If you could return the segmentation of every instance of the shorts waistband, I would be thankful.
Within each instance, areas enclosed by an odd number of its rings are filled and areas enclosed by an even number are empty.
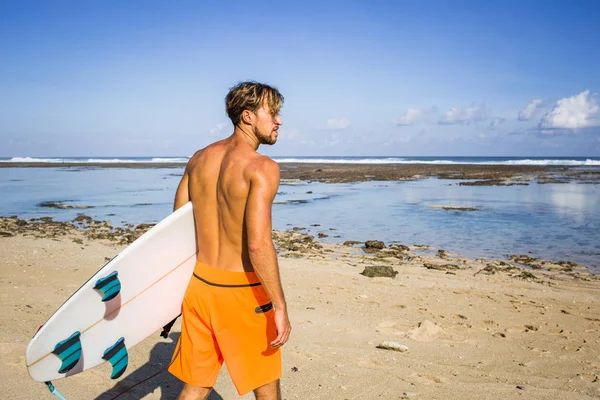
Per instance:
[[[213,267],[197,260],[194,270],[193,277],[207,284],[220,287],[244,287],[257,286],[261,285],[259,278],[255,272],[246,272],[228,271]]]

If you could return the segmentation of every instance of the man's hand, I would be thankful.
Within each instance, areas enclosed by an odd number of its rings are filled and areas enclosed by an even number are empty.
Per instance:
[[[277,338],[270,343],[271,347],[280,347],[288,341],[291,330],[291,326],[289,320],[288,315],[286,310],[279,310],[275,309],[275,322],[277,330]]]

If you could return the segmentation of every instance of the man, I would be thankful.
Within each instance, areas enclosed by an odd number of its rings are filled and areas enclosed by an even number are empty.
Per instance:
[[[277,258],[272,240],[271,207],[279,186],[280,172],[276,162],[255,152],[261,143],[271,145],[276,142],[279,128],[282,124],[279,112],[284,99],[277,89],[257,82],[243,82],[232,88],[226,97],[226,111],[234,126],[232,135],[197,152],[189,161],[176,193],[174,209],[192,201],[196,228],[197,262],[183,301],[182,333],[169,371],[186,383],[178,399],[204,399],[208,397],[224,360],[240,396],[254,389],[256,399],[280,399],[281,356],[279,348],[287,342],[291,329],[280,279]]]

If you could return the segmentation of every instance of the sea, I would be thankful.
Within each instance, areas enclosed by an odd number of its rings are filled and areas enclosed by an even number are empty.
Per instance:
[[[539,184],[531,181],[528,186],[459,186],[459,180],[429,178],[410,181],[380,181],[349,183],[325,183],[296,180],[282,180],[273,208],[273,228],[280,230],[303,228],[303,232],[316,236],[321,233],[320,241],[339,243],[349,240],[382,240],[387,244],[426,245],[474,258],[506,259],[510,254],[522,254],[554,261],[565,260],[574,261],[600,274],[600,185],[576,182]],[[17,216],[21,218],[35,218],[49,216],[59,221],[70,221],[80,213],[121,226],[129,224],[156,223],[172,212],[173,197],[189,156],[159,156],[151,157],[1,157],[0,162],[15,164],[9,168],[0,168],[0,216]],[[584,170],[600,170],[600,157],[339,157],[272,157],[280,163],[309,163],[401,164],[405,163],[505,165],[562,165]],[[95,166],[68,166],[72,163],[138,163],[151,164],[153,168],[106,168]],[[32,162],[65,163],[64,167],[20,167],[19,164]],[[43,207],[45,202],[56,202],[80,208],[59,209]],[[477,211],[447,211],[439,206],[472,207]]]

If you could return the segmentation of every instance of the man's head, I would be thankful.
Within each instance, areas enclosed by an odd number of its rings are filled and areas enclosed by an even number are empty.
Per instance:
[[[274,144],[277,139],[277,130],[282,123],[279,113],[285,99],[276,88],[263,84],[251,81],[240,83],[231,88],[225,99],[226,103],[226,111],[234,126],[236,127],[244,125],[252,129],[257,138],[261,144]]]

